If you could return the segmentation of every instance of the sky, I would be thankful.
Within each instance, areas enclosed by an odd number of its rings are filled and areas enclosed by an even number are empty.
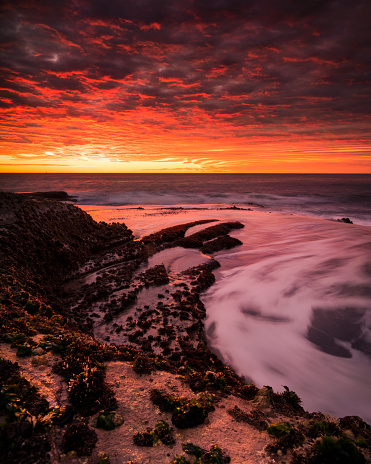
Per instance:
[[[5,1],[0,11],[0,67],[1,79],[0,102],[0,172],[238,172],[371,173],[370,120],[371,2],[367,0],[16,0]]]

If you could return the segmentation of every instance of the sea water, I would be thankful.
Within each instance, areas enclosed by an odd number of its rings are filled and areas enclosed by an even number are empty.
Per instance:
[[[296,213],[325,218],[335,218],[350,217],[359,224],[371,225],[371,175],[348,175],[258,174],[4,174],[0,174],[0,190],[18,192],[64,190],[77,197],[78,204],[118,206],[125,205],[182,205],[232,204],[247,205],[254,203],[268,210]]]
[[[320,410],[336,416],[358,415],[371,422],[371,175],[269,175],[150,174],[108,175],[74,174],[0,174],[0,190],[23,192],[30,191],[63,190],[77,197],[77,203],[97,220],[125,222],[138,237],[175,224],[199,219],[238,220],[246,226],[231,233],[243,242],[241,246],[214,255],[222,265],[216,272],[217,282],[202,296],[207,312],[205,328],[211,349],[239,373],[259,386],[268,385],[281,392],[286,385],[302,398],[305,409],[312,411]],[[196,250],[177,250],[153,258],[162,261],[171,272],[203,260]],[[338,222],[342,217],[349,217],[354,224]]]

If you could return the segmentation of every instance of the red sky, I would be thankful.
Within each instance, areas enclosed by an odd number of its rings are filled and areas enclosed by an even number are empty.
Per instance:
[[[91,0],[15,1],[5,2],[1,10],[0,41],[1,70],[0,129],[0,172],[298,172],[371,173],[370,120],[371,3],[367,0],[176,0]]]

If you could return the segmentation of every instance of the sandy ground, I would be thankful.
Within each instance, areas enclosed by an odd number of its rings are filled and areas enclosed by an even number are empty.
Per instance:
[[[248,413],[252,408],[246,400],[231,396],[223,399],[209,415],[204,424],[191,429],[178,429],[174,427],[176,442],[174,446],[170,447],[162,443],[150,448],[133,445],[133,435],[138,432],[145,432],[148,426],[152,431],[159,420],[164,420],[171,425],[171,413],[163,413],[150,401],[150,390],[156,388],[178,396],[191,398],[196,396],[182,380],[181,376],[159,371],[148,375],[139,375],[134,372],[130,363],[120,361],[107,363],[107,379],[114,389],[118,404],[116,412],[124,417],[124,424],[112,431],[105,431],[101,429],[95,429],[99,439],[91,457],[81,457],[53,454],[52,463],[73,464],[96,464],[103,452],[110,457],[110,464],[169,464],[175,456],[184,455],[180,444],[190,442],[208,450],[214,444],[219,445],[231,458],[231,463],[248,464],[265,464],[274,462],[264,452],[265,446],[273,441],[268,435],[245,423],[237,422],[226,412],[236,406]],[[23,358],[16,357],[16,350],[3,343],[0,347],[0,356],[19,364],[22,375],[39,389],[41,394],[48,400],[51,406],[67,404],[67,395],[66,386],[60,377],[52,372],[52,365],[58,357],[48,353],[43,355]]]
[[[48,402],[52,409],[58,405],[64,405],[68,404],[67,393],[67,386],[61,377],[52,371],[52,365],[61,358],[51,353],[45,353],[40,355],[29,357],[16,357],[16,348],[12,348],[7,344],[0,344],[0,356],[7,360],[18,363],[22,376],[26,378],[30,383],[38,388],[40,393]],[[38,335],[32,338],[38,342],[44,335]]]
[[[117,412],[124,416],[125,420],[123,425],[111,432],[98,431],[99,441],[97,445],[97,451],[107,451],[110,457],[111,464],[120,464],[131,460],[137,464],[154,463],[163,464],[171,461],[175,455],[182,455],[181,444],[189,442],[207,449],[214,444],[218,444],[231,458],[233,462],[243,464],[261,464],[270,462],[264,452],[264,448],[271,440],[266,433],[262,433],[245,423],[238,423],[226,412],[236,405],[248,413],[252,407],[245,401],[235,397],[226,398],[219,403],[215,411],[210,413],[205,423],[192,429],[175,429],[176,443],[172,448],[162,444],[152,448],[138,447],[133,444],[133,434],[140,431],[145,431],[147,427],[153,429],[159,420],[164,420],[171,424],[171,413],[161,413],[157,406],[152,403],[149,397],[149,391],[154,388],[165,390],[178,396],[192,397],[196,396],[182,381],[180,377],[164,372],[160,372],[141,376],[135,373],[129,364],[120,362],[108,363],[107,378],[113,383],[119,406]]]

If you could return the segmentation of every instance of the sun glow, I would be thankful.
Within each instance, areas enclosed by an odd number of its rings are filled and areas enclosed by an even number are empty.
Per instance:
[[[42,172],[46,167],[52,172],[244,172],[304,172],[371,173],[369,91],[367,49],[363,49],[365,40],[352,40],[370,30],[362,9],[340,7],[336,19],[328,4],[310,14],[298,4],[289,15],[287,9],[265,11],[264,5],[250,9],[239,2],[231,9],[226,2],[216,2],[224,7],[199,8],[197,2],[162,2],[162,7],[153,9],[130,8],[131,2],[111,1],[113,7],[104,12],[91,7],[78,8],[74,2],[63,2],[50,9],[40,5],[38,9],[28,8],[24,2],[8,2],[4,12],[6,32],[12,39],[3,49],[5,78],[0,99],[0,172]]]

